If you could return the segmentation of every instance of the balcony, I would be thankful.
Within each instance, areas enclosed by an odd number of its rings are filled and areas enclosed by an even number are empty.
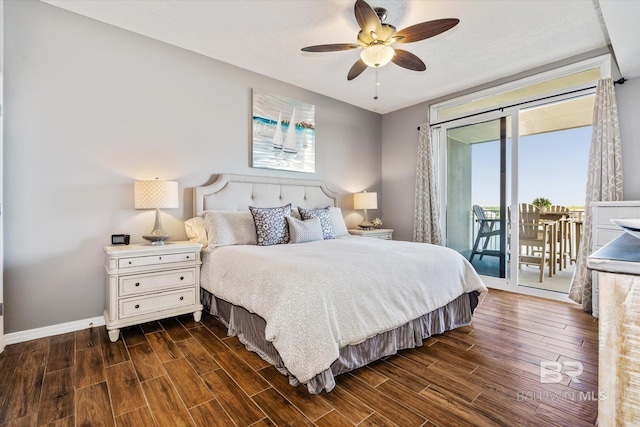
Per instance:
[[[545,271],[544,280],[540,283],[540,265],[521,265],[519,269],[519,285],[524,286],[564,293],[568,293],[571,281],[575,268],[575,264],[581,232],[583,208],[576,208],[569,211],[562,226],[558,225],[554,230],[555,260],[551,275],[549,275],[549,266]],[[497,276],[496,272],[499,270],[499,256],[486,256],[475,255],[471,263],[480,275]],[[471,210],[469,216],[470,232],[468,239],[470,250],[461,252],[468,260],[479,229],[479,223]],[[500,250],[499,234],[488,238],[487,251],[495,252]],[[489,219],[500,219],[500,214],[496,207],[484,207],[485,217]],[[512,252],[510,246],[509,229],[507,235],[507,252],[506,259],[507,277],[510,277],[510,263]],[[479,246],[484,247],[484,238]],[[552,253],[550,246],[547,252]]]

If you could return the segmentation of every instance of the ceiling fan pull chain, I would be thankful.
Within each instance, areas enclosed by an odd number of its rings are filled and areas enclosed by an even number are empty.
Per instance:
[[[378,88],[380,85],[378,75],[379,67],[376,67],[375,70],[376,74],[375,81],[375,93],[374,100],[377,100],[378,98]]]

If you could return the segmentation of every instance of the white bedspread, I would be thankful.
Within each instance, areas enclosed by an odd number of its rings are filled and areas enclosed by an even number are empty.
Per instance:
[[[338,239],[296,244],[269,246],[230,246],[217,248],[207,255],[207,262],[203,265],[202,286],[216,296],[259,315],[266,320],[266,339],[272,342],[289,371],[303,384],[329,367],[339,357],[339,349],[347,345],[359,343],[381,332],[395,328],[447,304],[463,294],[476,290],[481,291],[481,300],[487,290],[479,277],[466,259],[452,249],[426,244],[357,237],[347,237]]]

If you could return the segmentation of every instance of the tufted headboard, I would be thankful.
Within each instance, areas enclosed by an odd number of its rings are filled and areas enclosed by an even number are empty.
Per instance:
[[[323,181],[287,178],[251,176],[245,175],[220,174],[213,184],[194,188],[194,216],[205,210],[215,210],[236,211],[247,210],[249,205],[260,207],[272,207],[281,206],[291,203],[292,207],[315,208],[328,206],[337,207],[339,194],[331,191],[327,188]]]

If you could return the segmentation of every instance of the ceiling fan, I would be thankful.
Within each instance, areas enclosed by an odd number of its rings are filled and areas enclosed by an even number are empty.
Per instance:
[[[459,23],[459,19],[441,19],[424,22],[408,27],[399,31],[392,25],[384,22],[388,12],[383,8],[373,8],[363,0],[356,0],[354,7],[356,20],[361,29],[357,36],[358,43],[314,45],[302,48],[304,52],[329,52],[356,49],[362,49],[360,59],[350,68],[347,79],[352,80],[361,74],[368,66],[377,68],[392,62],[406,69],[418,71],[426,71],[426,66],[422,60],[410,52],[392,47],[393,44],[410,43],[426,39],[442,33],[454,27]]]

